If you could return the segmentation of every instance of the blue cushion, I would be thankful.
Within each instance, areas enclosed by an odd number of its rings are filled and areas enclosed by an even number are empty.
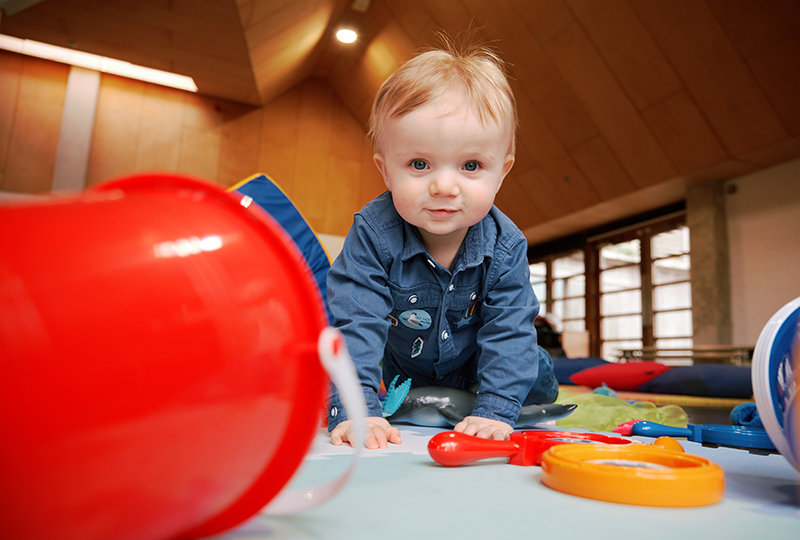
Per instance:
[[[294,205],[278,186],[266,175],[260,174],[254,176],[229,189],[243,196],[250,196],[255,203],[273,217],[285,230],[295,243],[303,255],[314,277],[322,297],[329,323],[333,320],[327,305],[327,296],[326,277],[331,264],[327,253],[314,232]]]
[[[559,357],[555,357],[553,360],[554,371],[557,382],[561,385],[575,385],[569,378],[574,374],[584,370],[602,365],[610,363],[599,357],[581,357],[577,358]]]
[[[699,364],[694,366],[676,367],[658,376],[639,387],[636,391],[666,394],[674,394],[707,397],[723,397],[749,399],[752,395],[751,368],[726,364]]]

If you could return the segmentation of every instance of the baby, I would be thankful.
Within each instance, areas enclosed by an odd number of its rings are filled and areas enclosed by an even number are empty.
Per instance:
[[[370,121],[370,134],[375,148],[374,161],[389,189],[359,211],[327,279],[328,298],[335,325],[342,331],[360,378],[368,409],[366,447],[381,448],[401,442],[400,432],[383,418],[377,392],[382,381],[411,379],[414,387],[434,385],[464,388],[480,385],[473,413],[454,427],[455,431],[484,438],[507,439],[523,405],[554,402],[558,389],[549,355],[538,346],[534,322],[540,307],[530,284],[526,239],[516,225],[493,205],[495,197],[515,161],[516,104],[501,61],[490,49],[476,46],[460,51],[449,45],[446,49],[425,52],[406,63],[385,81],[374,100]],[[353,441],[352,429],[334,388],[328,409],[331,441],[335,445]]]

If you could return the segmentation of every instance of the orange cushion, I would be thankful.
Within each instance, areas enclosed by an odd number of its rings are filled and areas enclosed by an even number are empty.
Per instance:
[[[593,388],[600,387],[604,383],[614,390],[623,391],[635,391],[642,385],[661,374],[671,369],[671,367],[657,362],[628,362],[624,363],[611,363],[583,370],[572,375],[570,379],[574,384],[588,386]]]

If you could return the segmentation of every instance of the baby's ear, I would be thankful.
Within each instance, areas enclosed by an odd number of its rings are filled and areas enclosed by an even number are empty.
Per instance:
[[[506,157],[503,165],[502,174],[495,193],[499,192],[502,185],[504,179],[512,168],[515,162],[515,156],[512,154],[508,154]]]
[[[511,154],[508,154],[505,159],[503,167],[503,177],[504,177],[509,173],[513,166],[515,162],[515,156]]]
[[[387,173],[387,167],[386,162],[384,156],[380,152],[376,152],[373,156],[373,160],[376,166],[383,177],[384,181],[386,185],[387,189],[391,190]]]

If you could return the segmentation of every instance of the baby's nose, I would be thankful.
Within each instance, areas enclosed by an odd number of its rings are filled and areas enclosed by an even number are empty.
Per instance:
[[[438,174],[434,175],[429,186],[431,195],[434,196],[456,196],[459,192],[459,187],[456,175],[452,171],[446,170],[438,171]]]

